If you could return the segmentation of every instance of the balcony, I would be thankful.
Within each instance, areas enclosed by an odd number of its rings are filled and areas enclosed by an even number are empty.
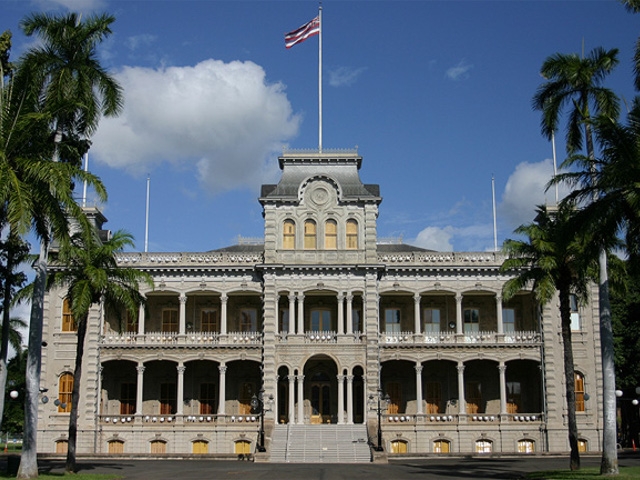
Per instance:
[[[173,332],[150,332],[140,335],[132,332],[120,333],[113,332],[103,336],[102,341],[103,345],[122,347],[157,347],[202,346],[227,346],[231,345],[236,346],[260,346],[262,342],[262,332],[228,332],[225,336],[215,332],[189,332],[183,335]]]
[[[393,346],[406,345],[447,345],[451,344],[480,345],[511,344],[524,344],[533,345],[541,343],[541,336],[539,332],[529,331],[510,332],[504,334],[500,334],[491,331],[481,332],[469,332],[459,335],[452,332],[442,332],[438,333],[430,332],[422,334],[417,334],[407,331],[408,332],[386,333],[380,333],[380,343],[383,345]]]

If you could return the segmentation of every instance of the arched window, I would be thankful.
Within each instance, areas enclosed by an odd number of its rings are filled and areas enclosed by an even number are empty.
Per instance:
[[[316,225],[315,221],[311,220],[306,220],[304,224],[304,248],[313,250],[317,248],[316,239]]]
[[[286,219],[283,224],[283,249],[295,249],[295,222],[290,219]]]
[[[391,453],[400,454],[407,453],[408,451],[408,446],[406,441],[400,440],[395,440],[391,442]]]
[[[433,442],[433,452],[436,453],[450,453],[450,442],[447,440],[437,440]]]
[[[583,439],[578,439],[578,450],[580,453],[584,453],[588,452],[588,444],[587,440]]]
[[[55,442],[55,452],[58,454],[66,454],[68,450],[68,441],[66,440],[60,440]]]
[[[333,250],[337,249],[337,224],[335,220],[330,219],[325,222],[325,250]]]
[[[65,298],[62,305],[62,332],[73,332],[77,331],[77,330],[73,316],[71,312],[71,303],[69,299]]]
[[[491,453],[492,451],[492,442],[488,440],[477,440],[475,443],[476,449],[476,453]]]
[[[124,453],[124,442],[120,440],[112,440],[108,442],[108,453],[111,454],[120,454]]]
[[[358,249],[358,225],[357,221],[353,219],[349,219],[346,223],[346,249]]]
[[[208,452],[208,442],[203,440],[197,440],[193,442],[192,443],[192,453],[195,454],[207,454]]]
[[[527,439],[523,439],[518,441],[518,452],[521,453],[534,453],[535,451],[535,442],[532,440]]]
[[[240,440],[235,442],[235,453],[239,455],[246,455],[251,453],[251,443],[248,441],[244,440]]]
[[[63,413],[69,413],[71,410],[71,402],[74,380],[73,375],[67,372],[61,375],[59,379],[58,398],[60,403],[58,406],[58,412]]]
[[[153,454],[162,454],[166,453],[166,442],[163,440],[155,440],[150,442],[150,453]]]
[[[576,412],[585,412],[585,399],[584,376],[580,373],[575,371],[575,408]]]

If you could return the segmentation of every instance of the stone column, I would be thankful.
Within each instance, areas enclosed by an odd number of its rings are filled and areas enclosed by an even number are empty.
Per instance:
[[[347,385],[347,424],[353,424],[353,383],[354,375],[346,375]]]
[[[187,298],[185,294],[181,293],[179,296],[179,335],[185,335],[186,331],[186,306]]]
[[[347,322],[346,329],[346,334],[353,334],[353,310],[352,312],[353,304],[353,295],[349,293],[346,296],[346,324]]]
[[[288,413],[288,422],[290,425],[295,423],[295,383],[296,377],[293,375],[288,375],[288,384],[289,388],[288,393],[288,400],[289,404]]]
[[[455,297],[456,305],[456,334],[463,334],[463,320],[462,303],[463,297],[461,293],[457,293]]]
[[[507,368],[503,361],[500,361],[498,368],[499,373],[500,391],[500,414],[507,414],[507,399],[506,376],[506,370]]]
[[[181,415],[185,412],[183,411],[184,399],[184,373],[186,368],[181,360],[178,364],[177,369],[178,376],[177,381],[177,407],[176,411],[177,415]]]
[[[337,319],[337,335],[341,335],[345,333],[344,324],[344,298],[345,298],[343,293],[339,293],[337,296],[337,306],[338,310]]]
[[[338,415],[337,424],[344,424],[344,375],[337,375],[338,389]]]
[[[297,424],[304,424],[304,375],[299,375],[295,378],[297,379],[298,397],[298,415]]]
[[[416,390],[417,410],[417,414],[424,414],[423,405],[422,379],[422,373],[423,367],[420,362],[416,362],[415,368],[416,374]]]
[[[497,328],[497,333],[501,336],[504,332],[503,320],[502,303],[502,297],[500,294],[496,294],[496,300]]]
[[[221,305],[221,327],[220,334],[223,335],[227,335],[227,308],[228,296],[225,294],[223,294],[220,299]]]
[[[421,332],[421,323],[420,300],[421,298],[419,293],[414,294],[414,333],[420,336]]]
[[[298,302],[297,323],[297,333],[300,335],[304,334],[304,297],[305,297],[303,293],[298,293],[297,298]]]
[[[458,374],[458,378],[459,414],[462,415],[466,414],[465,386],[464,379],[464,371],[465,367],[463,362],[459,361],[457,366]]]
[[[295,321],[296,317],[295,310],[295,303],[296,299],[295,294],[291,293],[288,296],[289,301],[288,322],[288,333],[292,335],[295,334]]]
[[[144,305],[140,305],[139,309],[138,322],[138,335],[144,335],[145,331],[145,307]]]
[[[226,374],[227,366],[223,361],[218,367],[219,371],[219,380],[218,411],[218,415],[225,415],[226,395]]]
[[[144,373],[145,367],[142,362],[138,362],[138,364],[136,368],[137,372],[137,381],[136,404],[136,415],[141,415],[143,412],[143,397]]]

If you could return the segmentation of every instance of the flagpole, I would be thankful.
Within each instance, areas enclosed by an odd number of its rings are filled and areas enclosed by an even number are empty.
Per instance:
[[[553,131],[552,133],[552,139],[551,137],[552,145],[553,162],[554,176],[554,182],[557,175],[556,149],[555,140],[555,135]],[[557,207],[559,199],[558,184],[556,180],[555,187],[555,201]]]
[[[498,251],[497,228],[496,202],[495,195],[495,179],[492,174],[492,199],[493,221],[493,225],[494,247],[494,251]]]
[[[318,119],[319,123],[319,152],[322,152],[322,88],[322,6],[319,6],[319,12],[318,16],[319,24],[319,48],[318,85],[319,95],[318,93],[319,109],[319,115]]]
[[[145,232],[144,253],[148,252],[149,234],[149,216],[150,182],[150,175],[148,174],[146,185],[146,196],[145,219]]]

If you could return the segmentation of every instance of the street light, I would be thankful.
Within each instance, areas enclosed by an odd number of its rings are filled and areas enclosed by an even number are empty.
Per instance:
[[[256,397],[256,393],[252,397],[250,404],[253,412],[260,414],[260,427],[257,450],[259,452],[266,452],[265,443],[264,421],[264,417],[265,411],[270,411],[269,409],[265,409],[264,400],[264,388],[263,386]],[[270,406],[273,401],[273,396],[271,393],[268,398],[268,402]]]
[[[368,396],[370,401],[373,404],[374,398],[377,399],[377,422],[378,420],[377,429],[377,446],[373,448],[377,451],[383,451],[382,442],[381,416],[382,409],[387,407],[390,402],[390,398],[388,394],[383,394],[383,390],[379,389],[376,396],[372,395]],[[381,406],[381,402],[384,402],[384,407]]]

